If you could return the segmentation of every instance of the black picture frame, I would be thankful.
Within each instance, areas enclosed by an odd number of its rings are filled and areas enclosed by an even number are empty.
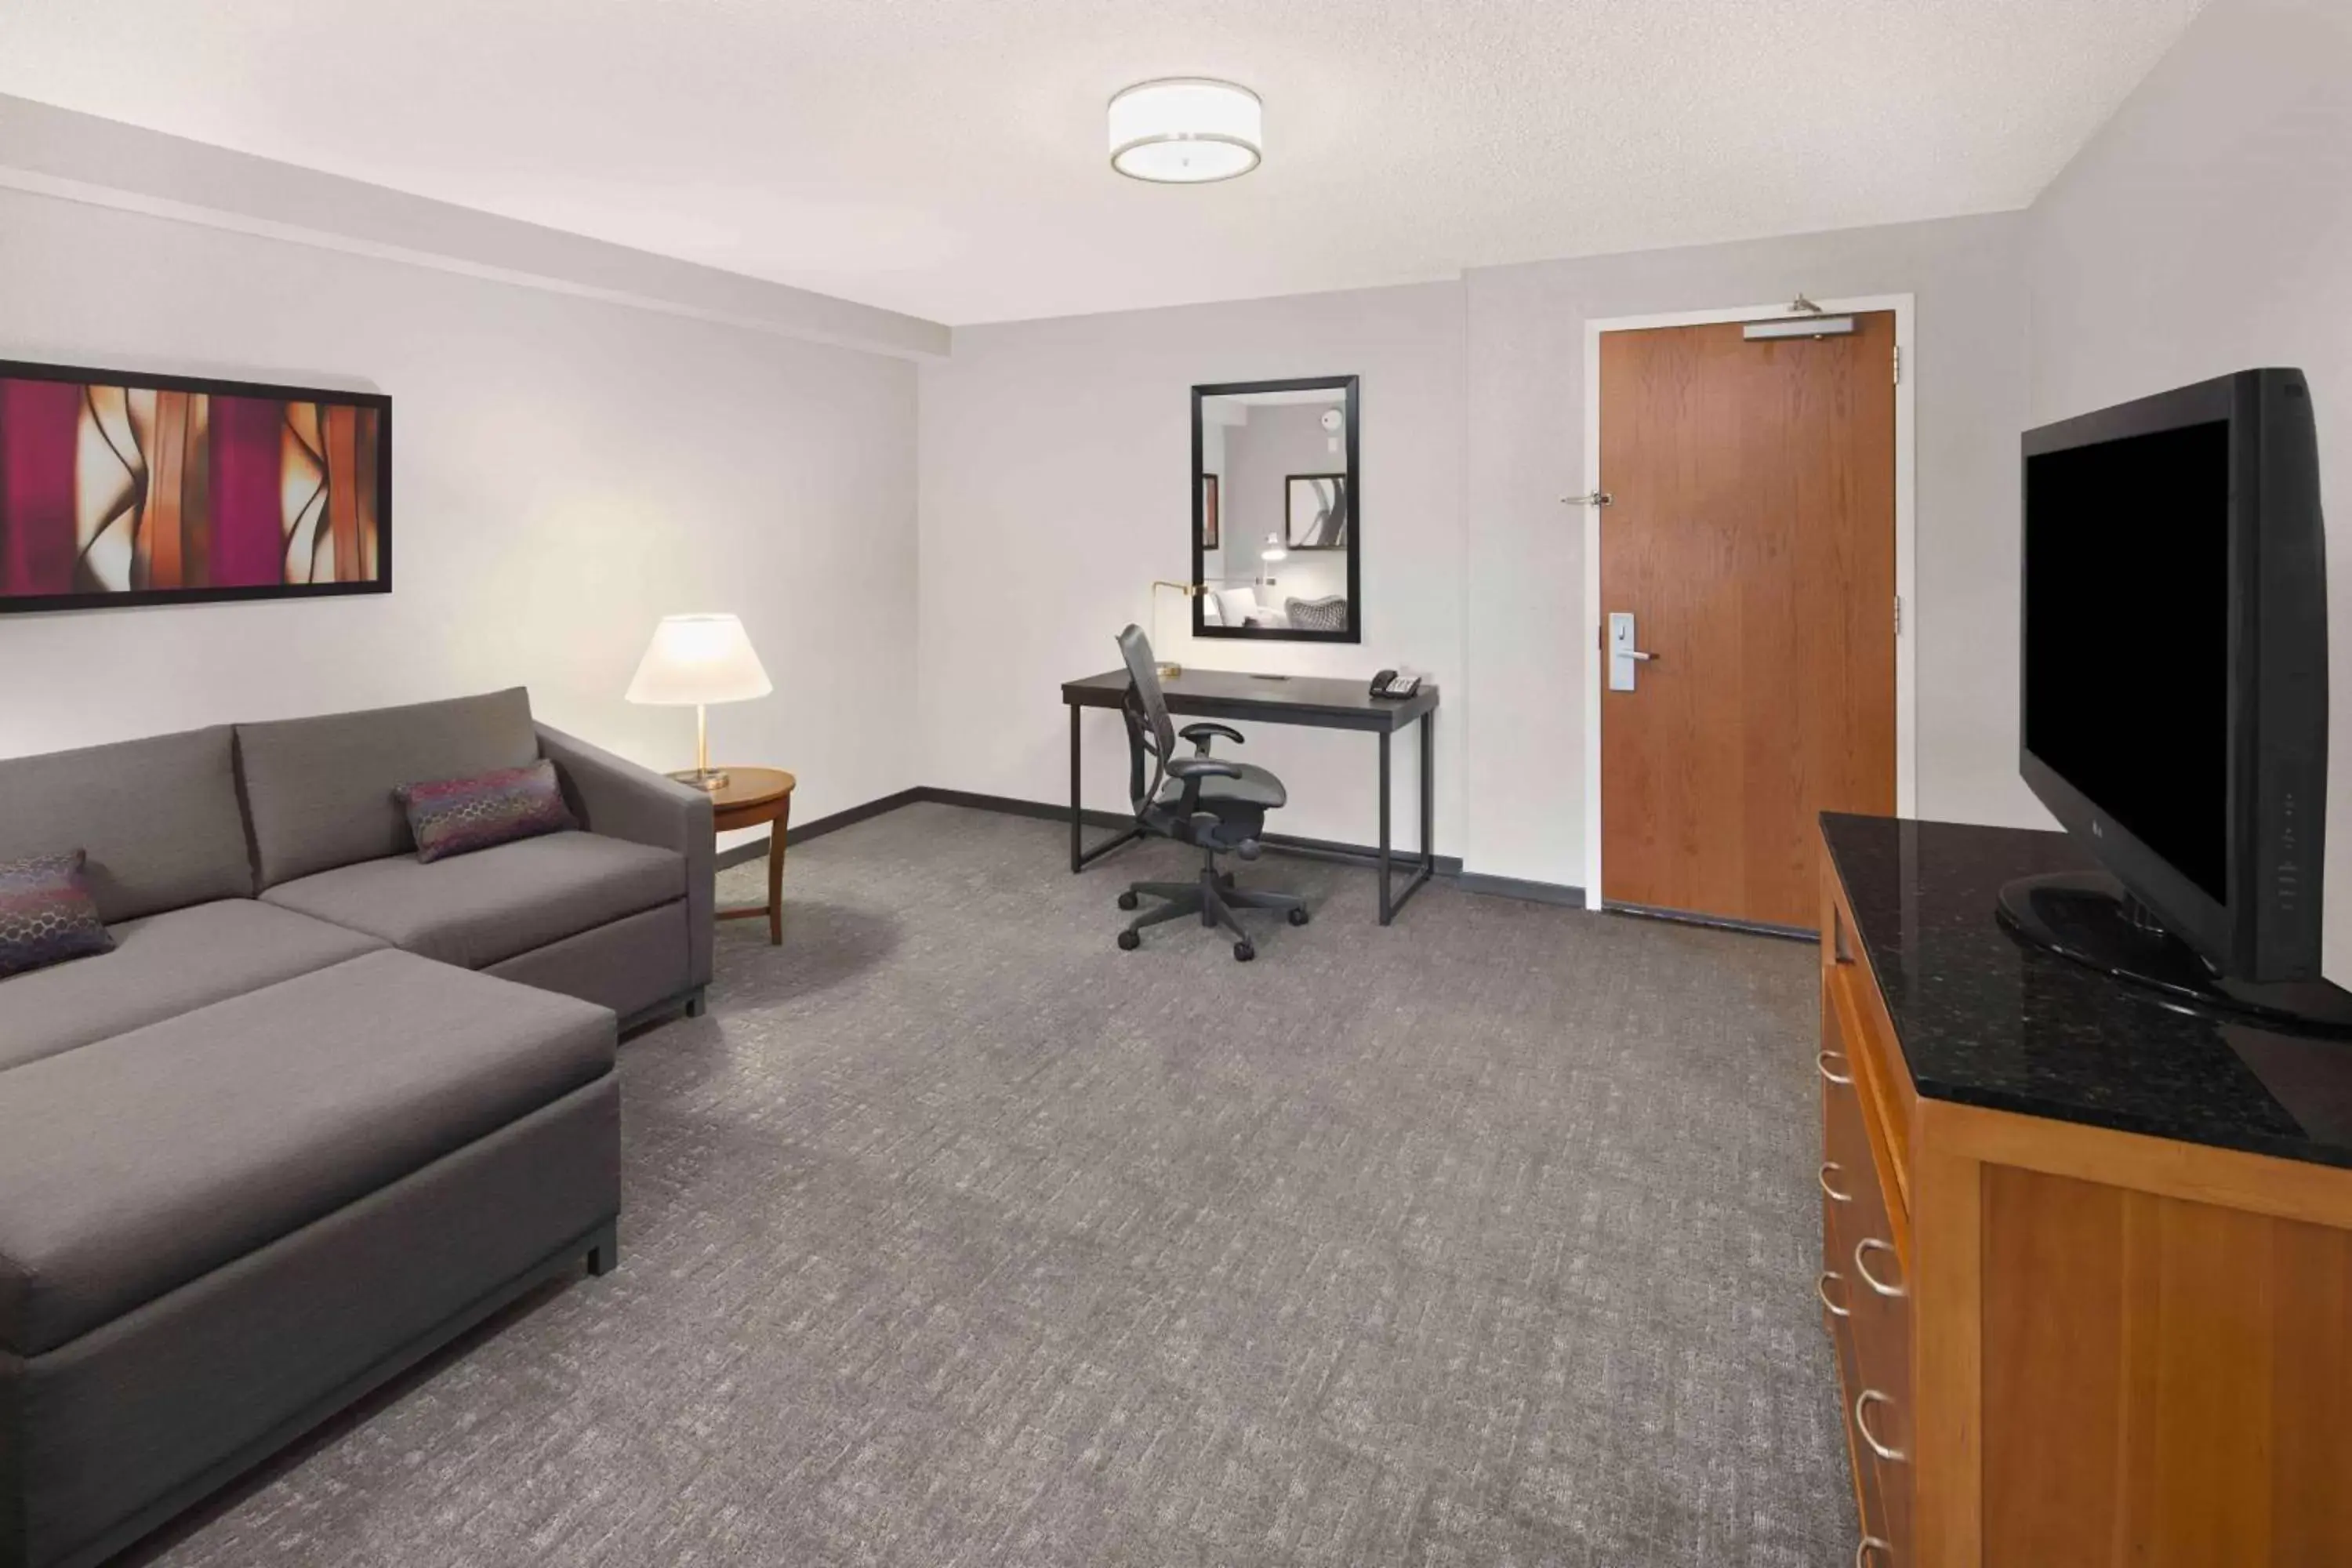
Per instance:
[[[1346,473],[1318,472],[1286,475],[1285,480],[1285,547],[1291,551],[1334,551],[1350,549],[1353,542],[1352,498]],[[1301,542],[1294,531],[1296,513],[1291,488],[1300,481],[1338,480],[1339,487],[1338,493],[1343,513],[1342,542],[1335,544],[1313,544]]]
[[[1363,607],[1361,595],[1362,508],[1360,466],[1360,376],[1351,374],[1199,384],[1191,387],[1191,471],[1200,475],[1204,469],[1202,405],[1209,398],[1257,393],[1330,390],[1340,392],[1344,427],[1344,477],[1351,511],[1347,562],[1348,626],[1339,630],[1304,630],[1296,628],[1210,625],[1206,618],[1205,593],[1192,597],[1192,634],[1196,637],[1347,644],[1360,644],[1363,639]],[[1192,489],[1192,583],[1204,585],[1205,561],[1202,542],[1203,489],[1196,483]],[[1286,538],[1287,498],[1286,486]]]
[[[305,402],[372,410],[376,414],[378,433],[375,482],[378,576],[372,581],[79,592],[36,595],[0,595],[0,616],[97,609],[384,595],[392,593],[394,563],[393,500],[394,444],[392,398],[387,395],[290,384],[0,359],[0,380],[46,381],[283,402]]]

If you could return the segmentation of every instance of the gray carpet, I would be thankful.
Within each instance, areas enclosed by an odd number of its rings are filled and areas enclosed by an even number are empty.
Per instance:
[[[1382,931],[1365,870],[1268,857],[1244,878],[1310,894],[1318,918],[1304,931],[1269,924],[1254,965],[1193,923],[1158,927],[1136,954],[1114,950],[1118,886],[1189,864],[1163,845],[1068,876],[1063,829],[1045,823],[923,805],[794,848],[785,946],[744,921],[723,928],[711,1016],[652,1031],[624,1046],[627,1202],[619,1272],[548,1291],[335,1426],[141,1555],[179,1568],[486,1564],[1842,1564],[1853,1544],[1832,1363],[1815,1312],[1815,959],[1795,943],[1602,917],[1432,887]]]

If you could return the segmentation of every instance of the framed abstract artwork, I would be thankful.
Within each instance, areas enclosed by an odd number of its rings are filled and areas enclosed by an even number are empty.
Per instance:
[[[1344,474],[1288,475],[1286,480],[1286,547],[1295,550],[1342,550],[1349,543],[1348,476]]]
[[[1219,475],[1206,472],[1199,477],[1202,489],[1201,502],[1200,547],[1203,550],[1217,550],[1221,547],[1220,488]]]
[[[391,399],[376,395],[0,361],[0,614],[227,600],[389,593],[393,584]]]

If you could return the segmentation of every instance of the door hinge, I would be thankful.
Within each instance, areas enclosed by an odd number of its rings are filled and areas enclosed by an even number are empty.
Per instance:
[[[1893,378],[1895,384],[1900,384],[1902,378],[1902,370],[1901,349],[1899,343],[1893,349]]]
[[[1894,632],[1898,637],[1904,634],[1903,601],[1901,595],[1897,594],[1894,600]]]

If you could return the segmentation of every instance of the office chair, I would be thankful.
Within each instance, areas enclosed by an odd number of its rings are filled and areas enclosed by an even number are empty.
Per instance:
[[[1244,963],[1255,958],[1255,948],[1235,916],[1235,909],[1281,910],[1293,926],[1305,926],[1310,918],[1302,899],[1289,894],[1239,889],[1231,874],[1217,871],[1216,857],[1228,851],[1247,861],[1257,858],[1265,812],[1286,804],[1286,792],[1277,777],[1262,768],[1210,755],[1211,741],[1221,738],[1241,744],[1244,737],[1221,723],[1198,723],[1183,729],[1180,738],[1197,746],[1192,756],[1175,755],[1178,739],[1158,678],[1155,656],[1142,630],[1131,624],[1117,638],[1132,682],[1122,707],[1130,746],[1130,793],[1138,825],[1144,833],[1194,846],[1203,852],[1198,882],[1137,882],[1118,897],[1119,909],[1135,910],[1145,895],[1166,901],[1118,932],[1118,946],[1129,952],[1139,946],[1141,929],[1198,912],[1203,927],[1223,927],[1234,935],[1234,956]],[[1146,755],[1154,761],[1147,786]]]

